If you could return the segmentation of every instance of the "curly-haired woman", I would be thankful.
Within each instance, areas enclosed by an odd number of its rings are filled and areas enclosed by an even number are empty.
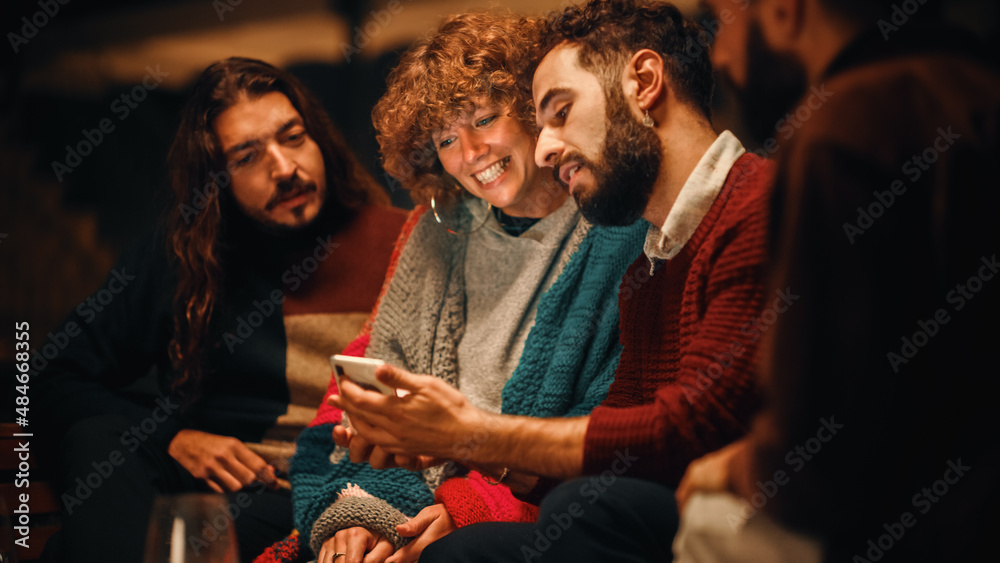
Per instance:
[[[370,330],[344,353],[378,358],[415,373],[433,374],[453,384],[479,407],[514,414],[551,417],[588,414],[605,396],[619,359],[617,288],[625,269],[642,248],[646,227],[597,228],[582,218],[572,197],[536,162],[533,102],[520,77],[537,27],[533,20],[489,13],[452,16],[432,35],[410,49],[388,79],[388,91],[374,109],[373,118],[387,171],[402,183],[419,205],[405,227]],[[296,523],[304,541],[326,563],[345,554],[345,561],[415,561],[424,546],[457,527],[481,521],[524,521],[536,518],[537,507],[514,498],[508,485],[529,497],[546,485],[531,476],[510,475],[502,468],[461,468],[462,455],[484,438],[474,436],[455,448],[454,462],[417,473],[400,469],[374,470],[369,463],[354,463],[332,439],[333,427],[343,421],[341,412],[325,405],[311,426],[300,436],[291,474]],[[389,460],[372,457],[372,464],[383,467]]]

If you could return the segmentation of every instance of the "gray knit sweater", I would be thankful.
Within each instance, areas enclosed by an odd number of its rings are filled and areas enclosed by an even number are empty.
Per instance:
[[[448,233],[428,212],[420,218],[401,253],[394,274],[381,301],[365,356],[381,359],[415,373],[432,374],[461,389],[475,406],[499,413],[503,386],[515,370],[534,320],[536,307],[542,294],[553,284],[591,227],[583,220],[572,197],[517,238],[507,235],[480,199],[467,200],[460,221],[467,225],[485,224],[468,236]],[[324,541],[342,529],[360,525],[385,536],[399,548],[407,542],[395,532],[395,527],[409,518],[379,498],[353,496],[336,500],[314,523],[309,541],[316,554]],[[424,479],[433,491],[440,483],[447,469],[440,467],[424,471]],[[337,463],[346,453],[339,446],[330,460]]]

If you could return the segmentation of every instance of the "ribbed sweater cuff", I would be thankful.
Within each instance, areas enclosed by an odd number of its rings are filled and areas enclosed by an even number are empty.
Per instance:
[[[396,532],[396,526],[409,520],[405,515],[381,499],[369,497],[346,497],[336,501],[322,513],[313,525],[310,537],[310,546],[314,554],[318,554],[324,542],[341,530],[359,526],[381,535],[393,543],[397,550],[409,542]]]
[[[609,469],[618,474],[623,474],[627,471],[630,476],[663,479],[662,471],[666,468],[666,460],[662,459],[667,440],[665,418],[655,404],[624,408],[598,407],[591,413],[585,437],[583,469],[585,474],[599,474]]]
[[[435,491],[435,500],[443,504],[457,527],[463,527],[477,523],[490,521],[490,510],[484,499],[480,498],[469,485],[464,478],[454,478],[446,481]]]

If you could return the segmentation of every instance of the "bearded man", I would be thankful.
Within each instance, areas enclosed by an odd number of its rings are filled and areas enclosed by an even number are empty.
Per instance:
[[[51,440],[63,435],[61,452],[63,523],[61,535],[47,545],[47,558],[71,561],[141,561],[154,495],[187,492],[227,492],[243,561],[249,561],[292,528],[290,494],[283,484],[297,434],[314,416],[329,379],[328,355],[338,352],[357,335],[374,306],[405,213],[387,207],[385,193],[359,165],[317,101],[292,75],[261,61],[233,57],[210,65],[199,78],[183,110],[168,162],[176,201],[167,225],[125,252],[103,288],[77,308],[57,334],[65,335],[58,357],[38,364],[37,402],[50,429],[44,434]],[[227,525],[190,533],[185,544],[197,553],[225,532]]]

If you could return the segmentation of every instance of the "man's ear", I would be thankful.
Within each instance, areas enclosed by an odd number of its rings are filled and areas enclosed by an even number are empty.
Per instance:
[[[649,49],[641,49],[634,54],[626,66],[623,78],[623,86],[625,97],[630,106],[637,107],[640,117],[647,110],[651,109],[666,98],[664,74],[664,65],[662,57],[654,51]]]

